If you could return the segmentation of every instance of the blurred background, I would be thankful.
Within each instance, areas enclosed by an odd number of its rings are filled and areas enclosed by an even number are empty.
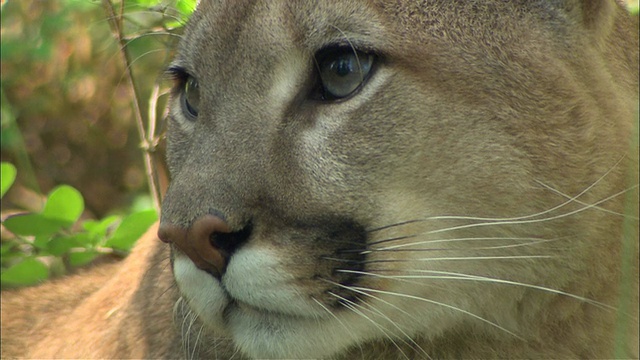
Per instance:
[[[70,184],[84,195],[86,216],[98,218],[115,211],[129,211],[129,207],[151,207],[139,138],[134,121],[131,88],[125,75],[125,66],[118,41],[112,33],[103,1],[85,0],[3,0],[1,7],[1,160],[13,163],[17,168],[17,181],[2,200],[2,210],[17,208],[36,211],[42,206],[41,196],[58,184]],[[157,117],[162,120],[169,82],[162,79],[162,72],[170,60],[182,25],[195,5],[195,0],[126,0],[122,3],[112,0],[115,10],[124,12],[123,28],[133,75],[140,98],[141,112],[147,115],[149,99],[158,100]]]

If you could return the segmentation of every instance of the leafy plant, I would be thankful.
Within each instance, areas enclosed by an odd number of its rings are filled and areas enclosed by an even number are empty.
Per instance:
[[[0,178],[0,198],[4,196],[4,195],[11,186],[15,180],[16,176],[16,168],[12,164],[3,162],[0,166],[0,174],[3,174]]]
[[[71,186],[61,185],[52,190],[48,195],[42,211],[21,213],[7,217],[1,224],[14,235],[11,240],[3,241],[0,251],[2,255],[0,280],[2,287],[31,285],[43,281],[53,275],[66,273],[74,267],[85,265],[100,255],[107,254],[125,255],[133,246],[138,238],[157,220],[157,213],[154,209],[135,212],[125,216],[109,216],[99,220],[79,220],[84,209],[84,201],[82,195]],[[15,168],[10,163],[2,163],[1,194],[4,195],[15,179]]]

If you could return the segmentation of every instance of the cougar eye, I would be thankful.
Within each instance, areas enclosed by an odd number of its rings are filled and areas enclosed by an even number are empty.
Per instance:
[[[321,87],[321,99],[326,100],[335,100],[344,98],[353,94],[367,79],[373,65],[375,57],[373,54],[364,52],[357,50],[350,46],[343,46],[323,52],[316,57]]]
[[[184,89],[182,99],[183,106],[187,113],[194,118],[198,116],[200,99],[199,88],[198,82],[193,76],[188,76],[184,84]]]

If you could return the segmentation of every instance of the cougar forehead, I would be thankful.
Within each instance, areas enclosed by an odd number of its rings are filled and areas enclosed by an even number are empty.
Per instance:
[[[179,78],[171,101],[167,159],[173,178],[162,208],[163,236],[173,243],[173,271],[186,304],[213,336],[227,339],[245,356],[254,358],[387,357],[367,346],[375,343],[398,358],[428,358],[445,336],[485,339],[478,347],[505,346],[500,356],[559,355],[530,345],[553,340],[544,328],[562,328],[561,319],[580,317],[581,311],[611,311],[613,296],[593,274],[606,273],[615,278],[622,204],[619,195],[630,189],[624,182],[628,136],[638,93],[633,83],[611,69],[632,69],[633,65],[604,57],[600,47],[613,30],[611,22],[591,19],[595,12],[609,16],[616,11],[615,6],[537,1],[360,1],[202,1],[188,25],[173,66]],[[321,70],[328,60],[348,61],[353,54],[361,79],[346,97],[329,95]],[[188,104],[197,95],[197,112]]]
[[[275,2],[249,4],[240,7],[207,3],[196,14],[175,63],[183,67],[200,80],[204,105],[201,110],[206,120],[194,125],[203,129],[193,131],[207,139],[191,150],[179,145],[169,155],[177,160],[170,163],[181,164],[186,151],[200,153],[205,157],[215,153],[215,168],[226,168],[225,180],[237,196],[247,195],[253,197],[242,200],[251,202],[262,196],[260,203],[273,203],[272,210],[294,208],[312,217],[318,215],[317,207],[325,206],[340,212],[339,206],[354,207],[359,201],[336,204],[332,190],[336,186],[354,186],[368,176],[368,164],[363,161],[354,168],[340,160],[357,156],[369,158],[376,156],[365,149],[352,146],[355,139],[346,135],[345,127],[350,123],[339,120],[356,114],[365,105],[366,94],[373,95],[372,91],[364,90],[359,102],[346,102],[340,106],[329,108],[308,103],[305,97],[312,85],[313,56],[319,49],[348,40],[368,47],[375,40],[376,14],[370,9],[351,5]],[[177,129],[169,135],[181,144],[183,125],[173,124]],[[372,84],[383,82],[385,74],[381,74]],[[356,127],[350,131],[365,132],[369,129]],[[321,12],[323,17],[303,15]],[[214,26],[222,31],[211,33]],[[346,154],[357,151],[361,154]]]
[[[219,178],[231,189],[215,196],[249,197],[220,202],[224,204],[239,201],[271,203],[275,209],[291,208],[315,217],[318,212],[352,212],[372,197],[359,197],[356,189],[399,185],[406,192],[435,188],[448,199],[448,191],[467,196],[452,180],[467,175],[470,189],[485,182],[511,182],[515,193],[525,177],[549,178],[578,190],[593,180],[592,171],[579,165],[586,159],[580,146],[598,146],[591,127],[612,133],[605,126],[566,114],[567,108],[577,113],[589,113],[596,94],[576,89],[588,82],[610,90],[610,79],[568,72],[561,56],[585,44],[566,43],[573,36],[563,35],[572,26],[568,20],[539,25],[541,16],[561,16],[548,9],[536,9],[533,5],[492,3],[482,4],[437,2],[396,4],[368,2],[357,4],[341,2],[260,2],[234,3],[204,2],[195,14],[176,61],[200,82],[202,101],[201,116],[189,146],[183,146],[180,124],[168,135],[181,145],[168,153],[177,165],[199,157],[207,163],[198,163],[200,173],[226,170]],[[305,100],[313,81],[314,53],[335,43],[346,43],[361,49],[371,49],[380,55],[375,75],[355,98],[326,106]],[[559,154],[556,144],[539,135],[556,130],[555,142],[567,144]],[[482,200],[473,213],[491,213]],[[475,23],[490,28],[504,31],[479,31]],[[603,162],[597,173],[602,174],[612,164]],[[500,204],[507,213],[512,199],[504,196],[508,203]],[[572,178],[552,170],[573,171]],[[568,154],[574,167],[563,167]],[[336,203],[337,193],[348,198]],[[192,174],[212,179],[217,176]],[[424,145],[416,152],[415,143]],[[521,24],[513,26],[514,16]],[[609,157],[606,152],[595,156]]]

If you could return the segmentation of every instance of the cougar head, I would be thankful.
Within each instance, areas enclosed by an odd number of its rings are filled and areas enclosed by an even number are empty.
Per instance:
[[[170,72],[175,79],[168,132],[168,159],[172,181],[162,207],[160,238],[172,244],[172,266],[182,297],[210,334],[231,340],[243,355],[260,358],[313,358],[365,351],[362,344],[387,343],[422,356],[430,350],[419,339],[431,341],[446,333],[478,332],[488,337],[527,341],[540,337],[540,317],[551,318],[556,314],[546,306],[561,297],[566,315],[583,306],[611,306],[614,301],[602,289],[608,286],[604,279],[614,274],[619,250],[621,199],[631,121],[635,104],[632,79],[614,83],[601,49],[615,5],[588,8],[575,0],[556,7],[545,1],[404,1],[201,1],[188,26]]]

